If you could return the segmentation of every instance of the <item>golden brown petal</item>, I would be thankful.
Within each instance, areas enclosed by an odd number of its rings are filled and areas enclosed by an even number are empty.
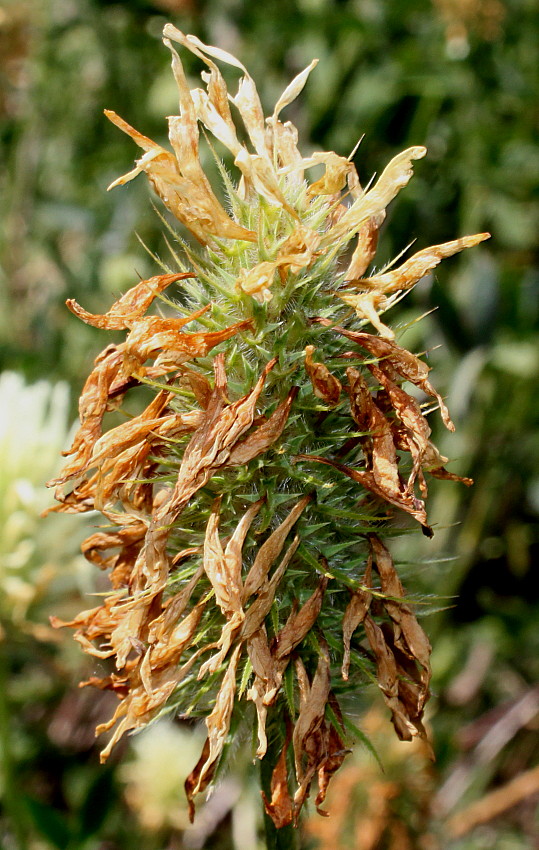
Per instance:
[[[298,501],[285,519],[273,532],[260,548],[244,582],[243,601],[247,601],[252,594],[258,591],[263,584],[273,564],[282,550],[284,543],[289,532],[312,497],[308,494]]]
[[[94,367],[85,384],[79,400],[79,408],[80,426],[75,435],[72,446],[65,454],[75,456],[65,467],[59,477],[49,482],[47,486],[61,485],[85,471],[95,444],[101,435],[103,417],[106,411],[112,409],[120,403],[121,395],[111,399],[113,385],[119,374],[123,355],[123,346],[109,345],[95,360]]]
[[[343,617],[343,645],[344,649],[342,666],[341,671],[343,679],[347,681],[349,677],[349,673],[351,650],[350,646],[352,636],[357,627],[362,623],[369,610],[372,598],[372,594],[368,591],[360,588],[351,593],[351,597]],[[367,587],[372,587],[372,556],[369,555],[363,583]]]
[[[209,309],[209,304],[186,319],[163,319],[159,317],[146,317],[135,322],[125,344],[124,357],[122,369],[125,375],[144,373],[143,366],[147,359],[159,356],[156,362],[163,374],[180,366],[189,359],[206,356],[212,348],[239,332],[251,326],[250,320],[244,320],[221,330],[212,332],[183,333],[179,330],[186,322],[196,318]]]
[[[385,212],[381,212],[378,216],[374,216],[367,220],[359,229],[357,239],[357,244],[345,275],[345,281],[359,278],[363,275],[374,258],[376,253],[378,241],[379,230],[385,218]]]
[[[323,363],[317,363],[313,362],[312,356],[315,350],[314,345],[310,345],[305,348],[305,368],[311,380],[313,387],[314,394],[331,406],[335,406],[339,401],[342,388],[342,384],[329,370]]]
[[[129,328],[134,320],[142,317],[157,295],[164,291],[168,286],[182,279],[194,277],[192,272],[155,276],[150,279],[141,281],[121,297],[110,309],[105,315],[96,315],[88,313],[73,299],[67,299],[66,304],[71,311],[86,323],[95,327],[111,330],[125,329]]]
[[[328,582],[328,576],[322,576],[316,589],[299,611],[291,613],[286,623],[276,637],[275,641],[274,656],[280,662],[288,658],[294,649],[305,637],[316,621],[320,612],[324,595]]]
[[[206,719],[209,746],[205,762],[201,765],[196,782],[191,791],[190,800],[203,789],[208,775],[212,776],[221,754],[229,731],[236,689],[236,670],[242,646],[238,644],[230,658],[229,663],[216,698],[215,706],[210,714]]]
[[[426,394],[437,399],[443,422],[449,430],[454,431],[454,426],[451,420],[446,406],[441,397],[428,381],[429,367],[415,355],[388,339],[382,339],[371,334],[350,331],[344,328],[335,325],[327,319],[317,318],[316,322],[330,327],[336,332],[350,339],[368,351],[375,357],[385,361],[403,378],[418,386]]]
[[[353,281],[354,285],[369,290],[373,290],[386,295],[412,287],[424,276],[438,265],[442,260],[455,254],[466,248],[475,246],[490,237],[490,233],[482,233],[464,237],[445,243],[429,247],[418,252],[399,267],[384,273],[375,275],[370,278],[362,279]]]
[[[237,443],[230,453],[228,465],[232,466],[243,465],[247,463],[269,449],[281,435],[287,422],[291,407],[299,391],[299,387],[292,387],[284,401],[279,405],[271,416],[243,440]]]
[[[272,773],[270,791],[271,789],[271,800],[269,800],[263,791],[261,792],[266,812],[272,820],[277,829],[279,829],[293,822],[294,816],[294,804],[289,792],[288,785],[287,768],[286,759],[288,744],[282,747],[280,756]]]
[[[432,531],[428,525],[424,502],[404,490],[402,492],[393,494],[381,488],[375,480],[373,473],[367,470],[361,470],[345,466],[330,459],[312,455],[304,455],[300,454],[295,456],[295,460],[310,460],[331,466],[362,485],[380,498],[398,507],[413,516],[423,527],[423,531],[428,537],[432,536]]]

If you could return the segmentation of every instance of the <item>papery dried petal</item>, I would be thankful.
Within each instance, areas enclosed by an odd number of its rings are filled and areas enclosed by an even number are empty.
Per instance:
[[[357,244],[345,275],[345,280],[347,281],[361,277],[367,269],[374,258],[377,250],[379,230],[385,218],[385,212],[381,212],[378,216],[374,216],[369,219],[360,227],[357,237]]]
[[[60,485],[81,474],[85,469],[95,444],[101,435],[103,417],[106,411],[112,409],[120,403],[122,397],[118,396],[112,402],[111,397],[111,391],[114,383],[119,374],[123,355],[123,346],[109,345],[95,360],[94,367],[85,384],[79,400],[79,408],[80,426],[75,435],[72,446],[65,454],[75,456],[62,471],[59,477],[49,482],[47,486],[55,486]]]
[[[262,586],[273,564],[280,553],[289,532],[307,505],[311,500],[312,496],[308,495],[298,501],[285,519],[272,533],[260,548],[244,582],[243,598],[244,602]]]
[[[449,257],[468,247],[472,247],[489,238],[490,233],[483,233],[464,237],[445,243],[429,247],[418,252],[396,269],[367,278],[353,281],[354,285],[369,290],[375,290],[386,295],[395,292],[409,288],[414,285],[445,258]]]
[[[404,595],[404,591],[389,552],[376,535],[370,534],[369,539],[371,548],[376,560],[376,567],[380,576],[382,592],[389,598],[384,600],[384,605],[389,615],[400,631],[396,643],[404,652],[417,661],[424,671],[424,680],[427,684],[430,677],[430,661],[431,647],[427,637],[409,606],[400,600]]]
[[[294,803],[297,817],[306,797],[313,777],[326,758],[325,740],[327,731],[324,721],[325,710],[330,691],[330,661],[327,643],[321,639],[317,669],[310,686],[305,671],[299,659],[296,660],[296,670],[300,687],[300,709],[292,737],[294,752],[295,770],[299,786],[294,796]]]
[[[330,326],[334,331],[352,340],[368,351],[375,357],[385,361],[403,378],[416,385],[428,395],[437,399],[444,424],[449,430],[454,431],[454,426],[450,418],[448,410],[441,397],[428,381],[428,375],[430,367],[413,354],[392,341],[361,332],[354,332],[332,324],[329,320],[318,318],[315,321],[326,326]]]
[[[307,67],[296,76],[286,88],[276,103],[272,117],[268,120],[272,123],[275,123],[282,110],[296,99],[303,89],[311,72],[318,63],[318,59],[314,59]]]
[[[284,401],[278,406],[271,416],[243,440],[237,444],[231,451],[228,464],[230,466],[244,465],[269,449],[280,437],[287,422],[291,407],[299,391],[299,387],[292,387]]]
[[[345,466],[330,459],[312,455],[306,455],[298,454],[295,460],[308,460],[330,465],[360,484],[382,499],[400,508],[411,515],[422,525],[424,533],[428,536],[432,536],[432,531],[428,525],[424,503],[412,494],[403,490],[403,492],[392,494],[381,488],[370,471],[357,469]]]
[[[312,356],[315,350],[314,345],[310,345],[305,348],[305,368],[312,382],[314,394],[328,404],[333,406],[338,404],[342,387],[341,383],[329,370],[323,363],[317,363],[313,362]]]
[[[307,159],[303,161],[303,168],[309,168],[316,165],[324,164],[325,168],[325,173],[320,179],[310,185],[307,193],[309,196],[324,195],[333,195],[343,189],[346,184],[347,175],[354,167],[352,163],[347,159],[332,152],[316,152]]]
[[[164,291],[168,286],[182,279],[194,277],[192,272],[185,273],[161,275],[140,282],[130,289],[119,300],[115,302],[107,313],[103,315],[96,315],[88,313],[73,299],[67,299],[66,304],[71,311],[86,323],[95,327],[111,330],[125,329],[129,328],[134,320],[142,317],[157,295]]]
[[[320,612],[324,595],[328,582],[328,576],[322,576],[317,587],[311,596],[297,612],[292,612],[284,626],[276,637],[273,651],[276,659],[281,661],[289,656],[293,650],[305,637],[316,621]]]
[[[266,813],[272,820],[277,829],[279,829],[293,822],[295,811],[293,801],[290,795],[288,784],[286,757],[287,753],[287,744],[282,749],[280,756],[272,773],[271,782],[271,800],[269,800],[263,791],[261,792]]]
[[[297,535],[288,548],[281,562],[270,579],[263,582],[257,589],[257,596],[248,609],[245,616],[245,620],[242,631],[242,639],[246,640],[258,631],[271,608],[274,598],[276,590],[288,566],[300,543],[300,539]]]
[[[372,594],[366,590],[359,588],[351,593],[351,597],[344,614],[342,627],[343,631],[343,660],[341,672],[343,678],[346,682],[349,677],[349,673],[351,650],[351,639],[354,632],[357,628],[364,620],[369,610],[372,598]],[[369,555],[363,583],[367,587],[372,587],[372,557]]]
[[[357,199],[335,226],[330,229],[324,240],[330,244],[344,237],[350,237],[358,231],[364,222],[374,216],[380,215],[403,187],[407,185],[412,175],[412,162],[425,156],[427,148],[416,146],[408,149],[395,156],[386,167],[374,187]]]
[[[202,790],[208,774],[212,775],[221,754],[229,731],[231,718],[234,705],[234,697],[236,690],[236,670],[239,657],[243,647],[239,644],[232,654],[218,693],[213,710],[206,719],[206,724],[208,731],[209,748],[206,759],[198,774],[196,783],[192,789],[190,799]]]

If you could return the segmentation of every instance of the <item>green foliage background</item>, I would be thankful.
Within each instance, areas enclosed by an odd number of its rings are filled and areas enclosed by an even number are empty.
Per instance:
[[[531,570],[538,551],[539,475],[539,407],[537,403],[539,299],[538,243],[539,179],[537,46],[539,13],[535,0],[267,0],[262,4],[232,0],[132,0],[124,3],[93,0],[6,0],[0,10],[0,147],[4,167],[0,175],[0,370],[16,370],[27,380],[67,381],[72,387],[72,407],[92,358],[104,344],[98,332],[74,320],[63,304],[70,297],[99,313],[139,275],[156,272],[135,234],[156,254],[163,252],[162,225],[151,207],[143,179],[107,195],[105,186],[128,168],[137,151],[101,114],[104,107],[113,109],[151,138],[166,142],[164,116],[176,110],[174,83],[159,33],[167,20],[233,52],[249,67],[268,109],[293,75],[317,56],[321,60],[292,116],[305,146],[348,154],[364,133],[356,161],[364,184],[401,148],[424,143],[430,151],[407,189],[392,206],[382,236],[380,262],[397,254],[414,238],[418,249],[468,233],[489,230],[493,238],[486,246],[448,262],[409,296],[398,317],[404,322],[438,304],[436,312],[407,332],[407,346],[429,350],[438,386],[444,386],[459,430],[440,448],[457,460],[453,468],[477,479],[472,491],[443,484],[436,489],[432,511],[439,528],[432,543],[406,537],[399,549],[418,590],[439,596],[445,611],[424,622],[434,641],[435,694],[432,722],[437,748],[436,782],[444,792],[426,828],[452,848],[534,848],[534,797],[457,840],[444,839],[444,818],[533,767],[537,760],[536,709],[486,762],[477,743],[517,700],[537,694],[539,604]],[[100,707],[74,690],[82,661],[72,650],[17,622],[3,609],[1,707],[5,817],[0,822],[0,843],[7,848],[182,848],[177,828],[144,833],[127,811],[117,767],[98,768],[91,730]],[[81,581],[64,578],[59,602],[46,594],[28,607],[28,622],[44,625],[48,613],[75,610]],[[34,559],[65,564],[75,556],[76,542],[63,530],[52,538],[36,526]],[[206,847],[232,847],[233,834],[226,827],[207,839]],[[450,780],[460,769],[467,777],[452,805]],[[0,506],[1,523],[7,523],[8,502]],[[415,814],[403,811],[400,816],[413,824]]]

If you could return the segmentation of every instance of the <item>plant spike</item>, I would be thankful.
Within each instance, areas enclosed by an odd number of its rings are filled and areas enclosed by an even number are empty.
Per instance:
[[[115,671],[84,683],[115,691],[120,701],[113,717],[96,731],[115,730],[102,754],[103,761],[124,732],[141,728],[171,708],[205,719],[208,739],[185,785],[192,817],[195,797],[211,784],[221,764],[229,731],[255,706],[259,759],[275,758],[263,771],[269,780],[263,796],[266,813],[278,829],[295,824],[313,781],[317,780],[316,809],[321,812],[329,781],[347,755],[349,725],[337,698],[376,678],[400,739],[426,738],[422,719],[430,682],[430,646],[399,581],[390,553],[380,539],[395,509],[414,517],[429,536],[426,475],[472,483],[446,470],[419,402],[404,387],[409,382],[437,401],[445,426],[454,428],[442,398],[428,381],[428,365],[394,341],[394,333],[379,317],[445,257],[482,242],[489,234],[478,234],[419,251],[397,268],[366,278],[387,206],[412,177],[412,163],[425,155],[424,147],[413,147],[394,157],[374,184],[363,191],[353,162],[330,151],[301,155],[295,126],[279,117],[305,86],[315,61],[291,82],[266,120],[251,76],[235,57],[167,24],[163,30],[179,92],[180,114],[168,120],[172,153],[145,137],[111,111],[105,114],[144,150],[134,169],[113,183],[122,184],[144,172],[166,208],[189,230],[201,246],[188,245],[163,218],[178,245],[170,251],[180,270],[137,282],[104,316],[91,315],[71,299],[67,307],[85,322],[103,329],[126,329],[126,341],[104,348],[80,395],[80,422],[65,469],[54,482],[59,511],[75,513],[99,509],[109,524],[82,544],[87,558],[109,572],[111,590],[102,603],[65,624],[52,617],[53,626],[71,626],[85,653],[114,661]],[[200,127],[229,151],[240,178],[236,181],[220,166],[229,209],[217,199],[199,160]],[[154,392],[153,402],[128,422],[103,431],[105,417],[143,384]],[[174,41],[203,60],[205,88],[190,90]],[[242,72],[237,93],[231,97],[219,68],[224,63]],[[325,167],[322,177],[308,184],[304,173],[317,164]],[[146,316],[150,305],[161,300],[166,316]]]

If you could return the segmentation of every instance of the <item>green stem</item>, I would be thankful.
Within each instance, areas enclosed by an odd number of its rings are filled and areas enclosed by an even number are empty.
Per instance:
[[[26,813],[16,778],[11,742],[10,715],[7,687],[9,676],[9,664],[7,656],[7,639],[0,624],[0,766],[4,808],[11,826],[18,850],[28,850],[28,844],[27,837],[28,833]]]

